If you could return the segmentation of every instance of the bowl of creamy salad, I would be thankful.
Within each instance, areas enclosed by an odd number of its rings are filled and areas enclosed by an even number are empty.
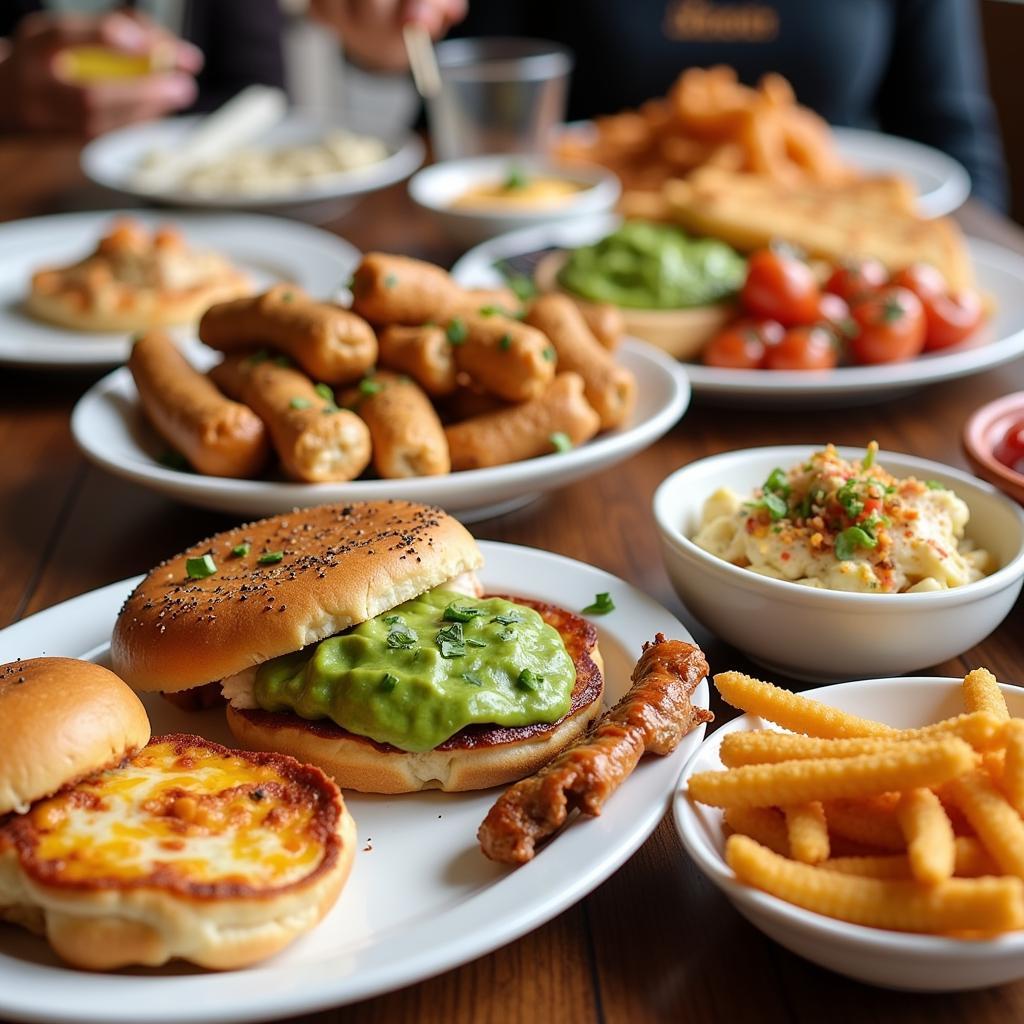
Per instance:
[[[808,445],[752,449],[715,456],[687,465],[666,479],[655,494],[654,507],[667,571],[680,598],[703,624],[753,658],[789,676],[817,681],[897,674],[931,666],[963,653],[994,630],[1013,606],[1024,580],[1024,512],[993,488],[963,472],[916,457],[880,452],[874,442],[861,449]]]

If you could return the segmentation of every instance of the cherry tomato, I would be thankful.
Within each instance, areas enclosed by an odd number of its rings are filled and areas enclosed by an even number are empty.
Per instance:
[[[816,370],[831,369],[837,365],[838,355],[836,340],[832,332],[826,327],[819,325],[799,326],[789,329],[778,344],[768,347],[764,365],[768,370]]]
[[[705,348],[702,357],[705,364],[718,367],[740,369],[755,369],[762,366],[768,346],[778,344],[784,333],[784,328],[775,321],[757,321],[749,319],[741,319],[728,326],[711,340]]]
[[[840,295],[830,292],[821,292],[819,299],[816,320],[831,326],[841,333],[847,333],[847,329],[850,319],[850,309],[848,303]]]
[[[930,264],[921,262],[912,264],[898,272],[893,278],[891,283],[914,292],[926,307],[932,297],[946,294],[948,290],[945,277],[937,268]]]
[[[786,326],[811,323],[815,319],[820,291],[812,270],[805,262],[789,254],[773,249],[763,249],[752,254],[749,259],[747,276],[741,295],[742,302],[747,311],[755,317],[776,320]]]
[[[882,263],[875,259],[862,259],[845,262],[834,269],[825,286],[827,292],[838,295],[849,303],[858,297],[884,286],[888,281],[888,273]]]
[[[1001,440],[994,448],[993,453],[996,459],[1003,464],[1019,472],[1024,472],[1024,420],[1019,420],[1012,425]]]
[[[860,330],[850,341],[850,348],[856,362],[867,364],[887,363],[908,360],[919,354],[924,349],[926,324],[924,309],[918,297],[906,288],[889,286],[852,304],[851,315]]]
[[[957,344],[965,339],[978,328],[985,316],[980,296],[976,291],[968,290],[955,294],[943,294],[935,296],[924,302],[927,328],[926,333],[925,351],[937,350]]]

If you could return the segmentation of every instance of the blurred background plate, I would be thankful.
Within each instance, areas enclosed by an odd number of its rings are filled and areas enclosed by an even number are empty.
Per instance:
[[[158,461],[167,447],[143,419],[134,382],[127,368],[118,369],[95,384],[78,402],[72,416],[72,431],[79,446],[90,459],[112,473],[183,502],[243,517],[258,517],[331,502],[399,498],[439,505],[468,523],[520,507],[544,493],[600,471],[631,456],[655,442],[679,420],[690,402],[690,389],[684,368],[661,352],[639,341],[626,341],[618,352],[618,362],[637,375],[638,402],[631,420],[625,427],[602,435],[573,450],[499,466],[430,477],[312,484],[270,479],[240,480],[213,477],[167,468]],[[195,341],[186,353],[194,365],[205,368],[220,358]]]
[[[255,289],[261,290],[280,280],[292,281],[317,297],[326,298],[345,285],[360,260],[360,251],[341,238],[305,224],[268,216],[167,211],[107,210],[27,219],[0,225],[0,365],[69,370],[101,369],[125,361],[130,344],[128,333],[77,332],[30,317],[21,307],[34,271],[44,266],[70,263],[93,251],[100,237],[118,217],[132,217],[150,228],[165,223],[179,227],[189,245],[218,250],[251,277]],[[178,338],[192,331],[188,328],[170,328]]]

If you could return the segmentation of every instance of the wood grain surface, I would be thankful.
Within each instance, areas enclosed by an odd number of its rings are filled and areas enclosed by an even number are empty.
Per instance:
[[[360,1004],[301,1018],[304,1023],[414,1021],[426,1024],[521,1024],[536,1021],[624,1024],[667,1021],[850,1022],[992,1023],[1024,1018],[1024,983],[979,993],[931,997],[878,990],[846,980],[789,954],[748,925],[687,860],[668,818],[630,861],[593,894],[540,929],[495,953],[427,982]],[[535,546],[589,562],[638,585],[683,619],[705,649],[714,670],[751,667],[743,656],[709,636],[677,601],[661,564],[649,498],[668,473],[700,456],[757,445],[823,441],[860,445],[875,437],[883,447],[967,468],[959,437],[964,420],[978,405],[1024,386],[1024,361],[983,375],[859,409],[757,412],[696,404],[666,438],[625,465],[552,494],[524,510],[473,527],[478,537]],[[99,375],[47,374],[6,369],[0,408],[0,535],[5,538],[0,586],[0,627],[82,592],[143,571],[195,539],[234,524],[229,518],[176,505],[89,467],[72,443],[67,420],[74,402]],[[0,143],[0,219],[75,209],[114,208],[125,202],[82,182],[75,146],[37,141]],[[329,227],[363,249],[393,250],[450,264],[459,252],[410,204],[400,186],[368,198]],[[993,636],[958,659],[935,666],[935,673],[956,675],[983,663],[1009,682],[1024,679],[1024,612],[1020,603]],[[967,231],[1024,252],[1024,232],[980,206],[970,204],[958,215]],[[719,724],[731,714],[716,701]]]

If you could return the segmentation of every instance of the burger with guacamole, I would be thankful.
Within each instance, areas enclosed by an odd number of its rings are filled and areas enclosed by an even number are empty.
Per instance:
[[[281,752],[321,767],[346,788],[375,793],[401,793],[430,788],[458,791],[496,786],[532,773],[582,733],[601,708],[603,680],[595,627],[573,613],[539,601],[483,592],[476,574],[484,559],[471,533],[440,509],[406,501],[377,501],[301,509],[215,535],[154,568],[134,590],[119,613],[112,640],[113,669],[137,691],[159,691],[172,695],[217,682],[226,700],[229,726],[237,739],[251,749]]]

